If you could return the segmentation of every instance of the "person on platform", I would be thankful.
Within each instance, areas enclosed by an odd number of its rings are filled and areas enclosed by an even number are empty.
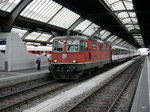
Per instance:
[[[39,52],[36,56],[37,69],[40,70],[40,65],[41,59],[40,54]]]

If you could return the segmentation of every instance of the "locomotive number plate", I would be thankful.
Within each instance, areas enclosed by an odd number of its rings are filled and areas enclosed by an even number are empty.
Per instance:
[[[67,54],[62,54],[62,59],[63,59],[67,58]]]

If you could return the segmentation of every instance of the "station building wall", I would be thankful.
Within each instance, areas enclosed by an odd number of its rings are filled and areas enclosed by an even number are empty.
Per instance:
[[[0,53],[0,70],[11,71],[20,70],[24,69],[35,68],[37,67],[36,62],[36,54],[34,54],[28,53],[26,47],[22,41],[22,40],[19,36],[18,34],[12,33],[0,33],[0,40],[6,40],[6,49],[5,53]],[[48,61],[46,56],[41,55],[41,67],[48,66]]]

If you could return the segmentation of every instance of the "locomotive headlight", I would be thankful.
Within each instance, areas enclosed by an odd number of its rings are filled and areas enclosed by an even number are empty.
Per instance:
[[[54,63],[57,63],[58,61],[59,60],[54,60]]]
[[[74,60],[71,62],[76,63],[77,63],[77,60]]]

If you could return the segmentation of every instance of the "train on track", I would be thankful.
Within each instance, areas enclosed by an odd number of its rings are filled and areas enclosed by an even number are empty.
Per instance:
[[[86,36],[62,36],[58,37],[55,37],[53,41],[52,59],[50,65],[49,64],[49,69],[51,72],[54,78],[54,79],[63,80],[74,80],[78,79],[86,73],[86,74],[90,74],[93,70],[94,69],[98,69],[109,65],[113,63],[115,63],[134,57],[137,55],[138,55],[136,50],[127,49],[127,48],[114,45],[111,44],[95,38]]]
[[[26,45],[27,51],[30,53],[37,54],[38,53],[43,54],[43,53],[47,54],[51,54],[52,52],[52,47],[50,46],[36,46],[30,45]]]
[[[25,45],[28,52],[30,53],[37,54],[37,53],[41,54],[45,53],[46,54],[51,54],[52,50],[52,47],[50,46],[41,46],[37,45],[39,46],[35,45]],[[6,45],[0,45],[0,50],[1,52],[5,52],[6,48]]]

